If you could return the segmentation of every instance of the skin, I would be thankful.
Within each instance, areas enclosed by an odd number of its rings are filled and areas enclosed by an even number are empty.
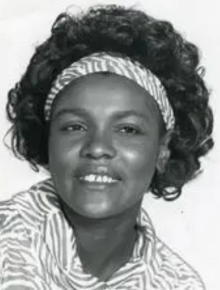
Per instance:
[[[145,192],[147,192],[157,165],[162,164],[160,156],[165,156],[160,153],[168,151],[165,138],[161,138],[162,124],[161,116],[155,101],[146,91],[134,82],[121,76],[110,74],[91,74],[74,81],[61,92],[54,102],[52,109],[49,143],[49,168],[60,198],[64,213],[75,231],[79,256],[86,271],[105,281],[119,268],[126,263],[131,255],[137,235],[135,225],[138,212]],[[109,169],[121,179],[113,185],[101,186],[92,186],[88,183],[80,181],[78,177],[83,174],[101,167]]]

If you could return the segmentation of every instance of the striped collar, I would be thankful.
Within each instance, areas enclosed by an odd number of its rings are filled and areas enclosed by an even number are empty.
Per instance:
[[[96,278],[84,272],[76,249],[76,241],[73,228],[69,224],[61,210],[58,197],[51,179],[48,179],[32,187],[29,191],[30,195],[17,195],[17,203],[21,205],[25,203],[28,204],[33,220],[33,224],[28,226],[29,228],[29,232],[35,232],[36,236],[40,234],[42,240],[46,246],[50,253],[51,259],[56,260],[56,264],[62,273],[79,283],[79,276],[81,281],[89,281],[96,284],[103,283]],[[126,278],[120,279],[122,273],[126,273],[128,280],[131,273],[138,272],[144,272],[147,266],[151,265],[154,259],[155,251],[155,233],[151,221],[142,207],[137,218],[138,237],[134,247],[133,254],[129,261],[112,276],[108,283],[110,285],[120,280],[123,284]],[[80,288],[75,285],[76,289]],[[22,208],[20,211],[22,215]]]

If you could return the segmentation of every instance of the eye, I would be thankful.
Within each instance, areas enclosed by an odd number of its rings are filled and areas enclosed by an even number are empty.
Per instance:
[[[123,133],[132,135],[136,135],[140,133],[140,130],[137,128],[133,126],[128,125],[124,125],[126,126],[121,127],[119,131]]]
[[[74,123],[76,124],[70,123],[72,124],[66,124],[61,127],[61,130],[64,131],[86,131],[87,129],[87,127],[86,126],[79,123]]]

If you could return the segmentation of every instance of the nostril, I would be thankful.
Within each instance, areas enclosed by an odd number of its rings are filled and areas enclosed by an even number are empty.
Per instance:
[[[108,159],[112,157],[107,154],[105,154],[98,152],[99,153],[95,152],[87,152],[84,156],[91,159]]]

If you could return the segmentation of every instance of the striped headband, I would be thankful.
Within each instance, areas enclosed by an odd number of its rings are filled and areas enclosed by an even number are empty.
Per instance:
[[[154,98],[158,105],[160,110],[167,130],[174,128],[175,123],[175,119],[173,110],[168,100],[166,92],[159,79],[149,70],[141,66],[139,62],[135,61],[131,61],[131,59],[127,57],[120,57],[109,54],[102,52],[98,53],[95,53],[88,56],[84,57],[79,60],[75,62],[67,68],[62,71],[62,72],[56,79],[52,86],[45,103],[45,119],[48,121],[50,118],[52,104],[56,96],[60,92],[69,84],[75,79],[89,74],[101,72],[110,72],[119,75],[124,76],[134,81],[150,93],[150,95]]]

